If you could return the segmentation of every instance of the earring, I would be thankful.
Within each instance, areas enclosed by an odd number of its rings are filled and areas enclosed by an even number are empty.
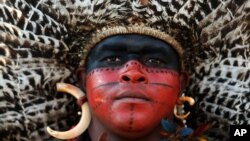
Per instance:
[[[185,118],[186,119],[189,116],[190,112],[188,112],[185,114],[183,114],[183,106],[184,102],[188,102],[189,105],[192,106],[196,103],[192,97],[184,96],[184,93],[182,96],[178,98],[177,103],[175,106],[174,111],[174,116],[182,121],[182,124],[178,124],[172,121],[170,121],[163,119],[161,120],[161,124],[163,128],[163,131],[160,132],[160,134],[163,140],[162,141],[186,141],[194,141],[192,140],[201,141],[208,141],[208,140],[204,134],[210,128],[210,124],[203,124],[199,126],[195,129],[193,129],[189,127],[187,127]]]
[[[87,129],[89,125],[91,120],[91,116],[89,108],[85,94],[78,88],[70,84],[62,83],[57,83],[57,91],[60,92],[65,92],[70,94],[76,98],[77,100],[77,102],[81,108],[82,112],[81,113],[81,117],[79,123],[73,128],[67,131],[57,131],[53,130],[49,127],[47,127],[47,132],[52,136],[59,139],[72,139],[80,135]]]
[[[191,97],[185,96],[181,96],[177,101],[177,103],[174,108],[174,115],[177,119],[184,120],[189,116],[190,112],[186,113],[187,114],[182,114],[183,112],[183,103],[185,102],[189,102],[187,103],[191,106],[193,106],[195,102],[193,98]]]
[[[189,127],[185,124],[186,120],[185,119],[189,116],[190,112],[183,114],[183,103],[187,101],[190,106],[193,106],[195,102],[193,98],[186,96],[182,96],[178,98],[177,103],[174,108],[174,115],[176,118],[181,120],[183,125],[178,124],[164,119],[161,120],[161,124],[163,128],[163,130],[161,133],[162,138],[168,141],[171,140],[171,141],[174,140],[174,141],[179,140],[184,140],[188,138],[192,135],[193,131],[193,129]]]

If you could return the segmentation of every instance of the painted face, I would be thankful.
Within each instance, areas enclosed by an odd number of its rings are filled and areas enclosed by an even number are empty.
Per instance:
[[[90,108],[95,117],[108,129],[119,134],[131,132],[149,132],[159,125],[161,119],[171,115],[179,93],[179,70],[180,68],[177,54],[169,45],[162,41],[151,37],[140,35],[115,35],[104,40],[94,47],[88,57],[87,66],[86,91]]]

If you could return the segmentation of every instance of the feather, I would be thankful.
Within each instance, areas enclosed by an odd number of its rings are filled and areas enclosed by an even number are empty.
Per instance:
[[[173,122],[170,122],[164,119],[162,119],[161,122],[161,124],[163,128],[166,132],[172,133],[175,132],[175,131],[177,127]]]
[[[195,117],[194,121],[199,123],[206,122],[211,123],[211,132],[208,136],[213,135],[214,141],[221,136],[227,141],[229,124],[250,124],[249,104],[250,84],[250,29],[250,0],[244,0],[139,0],[135,1],[119,0],[115,1],[109,0],[28,0],[1,0],[0,5],[0,102],[0,132],[2,140],[46,140],[50,138],[45,132],[45,127],[48,125],[54,128],[66,129],[70,128],[77,117],[73,116],[77,111],[77,106],[70,97],[56,95],[54,86],[58,82],[67,82],[77,84],[73,73],[85,52],[83,48],[92,32],[105,26],[120,24],[125,26],[136,21],[144,22],[149,26],[166,32],[178,40],[186,51],[185,64],[190,72],[190,79],[187,94],[197,98],[197,107],[194,112]]]

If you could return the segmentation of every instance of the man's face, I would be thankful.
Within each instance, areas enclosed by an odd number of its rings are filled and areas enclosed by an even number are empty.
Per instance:
[[[88,57],[87,65],[86,89],[89,105],[92,113],[107,129],[120,134],[131,132],[149,132],[159,125],[161,119],[168,117],[172,114],[178,95],[180,87],[179,85],[180,77],[179,71],[180,67],[177,53],[167,44],[160,40],[151,37],[140,35],[117,35],[105,39],[95,46]]]

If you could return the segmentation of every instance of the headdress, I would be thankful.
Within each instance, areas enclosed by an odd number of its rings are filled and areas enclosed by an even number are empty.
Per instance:
[[[211,1],[207,0],[109,0],[42,0],[38,1],[16,0],[1,0],[0,35],[0,112],[1,120],[0,133],[6,134],[1,140],[19,140],[23,138],[33,141],[42,136],[46,139],[50,137],[46,134],[45,127],[48,125],[55,128],[69,129],[71,115],[76,111],[76,107],[69,106],[73,100],[65,96],[56,95],[54,86],[58,82],[65,82],[76,83],[73,74],[75,68],[79,66],[89,50],[95,43],[105,37],[105,31],[111,33],[127,31],[139,32],[143,29],[143,33],[164,40],[173,46],[180,55],[191,74],[190,88],[186,92],[193,95],[198,99],[197,108],[198,117],[195,121],[214,121],[214,127],[220,129],[227,129],[219,126],[226,127],[230,124],[249,124],[249,87],[250,80],[249,71],[250,14],[249,12],[250,4],[249,0],[244,1],[240,0]]]

